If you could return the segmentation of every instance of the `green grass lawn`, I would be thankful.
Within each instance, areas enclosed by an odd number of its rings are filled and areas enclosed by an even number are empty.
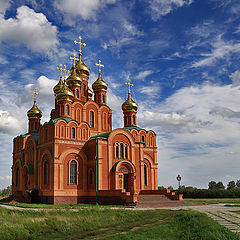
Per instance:
[[[0,207],[0,240],[11,239],[58,239],[89,239],[93,238],[110,239],[152,239],[175,240],[217,240],[221,239],[228,240],[239,240],[240,236],[215,222],[204,214],[194,211],[178,210],[180,211],[162,210],[149,210],[143,211],[116,209],[87,207],[83,209],[75,209],[74,211],[67,209],[61,211],[52,209],[52,211],[13,210],[5,209]]]
[[[37,204],[29,203],[9,203],[6,205],[13,206],[24,208],[32,208],[49,209],[75,209],[92,208],[110,208],[115,206],[112,205],[105,205],[87,204],[65,204],[61,205],[45,204]],[[119,205],[117,206],[114,207],[119,207],[120,208],[125,206]]]
[[[240,204],[240,198],[221,198],[205,199],[198,199],[200,198],[196,199],[184,198],[184,201],[195,204],[210,204],[227,203],[231,203]]]

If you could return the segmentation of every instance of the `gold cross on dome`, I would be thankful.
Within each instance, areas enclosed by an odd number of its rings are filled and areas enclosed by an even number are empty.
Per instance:
[[[97,64],[96,62],[96,66],[99,66],[99,73],[101,73],[101,67],[105,67],[103,66],[105,65],[101,64],[101,60],[99,60]]]
[[[130,95],[130,87],[134,85],[129,82],[131,81],[130,78],[128,78],[128,82],[124,84],[127,85],[128,85],[129,90],[128,92]]]
[[[35,87],[33,92],[32,90],[32,94],[34,94],[34,101],[36,104],[36,96],[40,94],[40,93],[36,91],[36,89]]]
[[[61,66],[56,68],[59,70],[60,70],[60,78],[62,78],[62,70],[63,72],[62,64],[59,65]]]
[[[64,67],[62,71],[64,72],[64,80],[66,80],[66,72],[70,73],[70,71],[66,69],[66,65],[64,65]]]
[[[81,56],[82,51],[81,46],[86,46],[86,44],[84,43],[82,43],[82,37],[81,36],[77,37],[79,38],[79,42],[75,40],[74,42],[75,44],[79,44],[79,53]]]
[[[70,57],[70,59],[74,61],[73,64],[74,67],[75,65],[75,61],[79,59],[75,57],[77,56],[75,55],[77,54],[73,53],[73,57]]]

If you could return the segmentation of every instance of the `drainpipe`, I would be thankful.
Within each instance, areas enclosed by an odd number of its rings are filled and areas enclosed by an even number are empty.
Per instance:
[[[104,138],[100,137],[96,137],[96,146],[95,153],[96,169],[95,179],[96,181],[96,205],[98,201],[98,139],[102,139],[107,140]]]
[[[96,172],[95,176],[95,180],[96,184],[95,182],[96,188],[96,203],[97,205],[98,194],[97,196],[98,190],[98,138],[96,138],[96,145],[95,154],[96,168],[95,172]]]

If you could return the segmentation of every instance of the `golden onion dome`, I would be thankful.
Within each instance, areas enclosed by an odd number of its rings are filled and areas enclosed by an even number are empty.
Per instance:
[[[75,66],[74,66],[71,68],[70,75],[67,79],[66,81],[69,87],[70,86],[74,85],[76,86],[80,86],[82,82],[82,79],[77,75]]]
[[[81,55],[80,54],[78,61],[76,63],[76,71],[78,72],[82,72],[86,74],[88,77],[90,73],[90,70],[88,66],[86,65],[85,64],[82,59]]]
[[[65,81],[62,88],[61,89],[61,90],[56,93],[56,98],[57,102],[64,101],[72,101],[72,99],[74,96],[74,95],[70,89],[68,87],[66,83],[66,81]]]
[[[60,77],[60,79],[58,83],[53,89],[55,96],[56,94],[56,93],[60,91],[61,88],[62,90],[63,84],[62,77]]]
[[[108,86],[108,84],[103,80],[101,76],[101,72],[100,71],[98,78],[92,85],[93,90],[107,90]]]
[[[42,117],[42,113],[39,109],[36,104],[36,101],[34,101],[34,103],[32,107],[27,113],[28,118],[31,119],[40,119]]]
[[[122,104],[122,110],[125,112],[137,112],[138,106],[138,104],[131,98],[131,94],[129,93],[128,92],[128,97],[126,101]]]

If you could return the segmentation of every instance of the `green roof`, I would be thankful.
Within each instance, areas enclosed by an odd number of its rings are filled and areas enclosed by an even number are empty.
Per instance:
[[[73,119],[68,117],[61,117],[57,118],[51,121],[54,123],[57,123],[58,120],[62,119],[66,121],[68,122],[66,123],[68,123],[73,120],[73,121],[77,121]]]
[[[90,137],[89,140],[95,139],[98,138],[103,138],[108,139],[109,136],[112,131],[111,131],[104,133]]]
[[[132,126],[130,127],[125,127],[123,128],[129,131],[129,132],[133,129],[135,129],[139,131],[140,130],[141,130],[143,129],[136,126]],[[143,130],[145,130],[144,128]]]

